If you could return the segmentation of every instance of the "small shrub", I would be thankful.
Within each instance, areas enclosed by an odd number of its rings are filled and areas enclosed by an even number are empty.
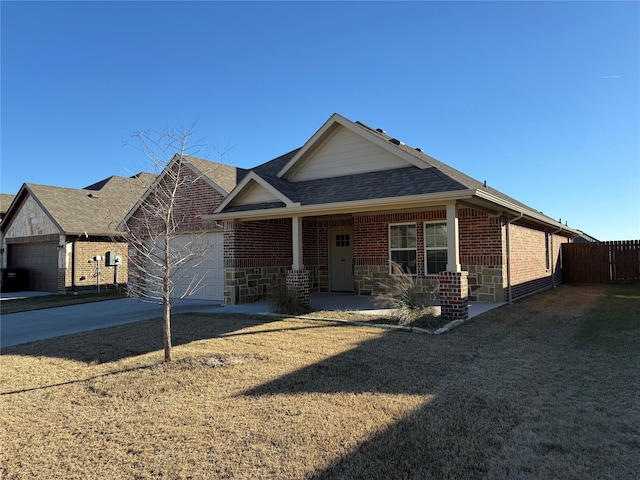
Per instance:
[[[302,315],[310,312],[310,307],[307,305],[302,303],[294,291],[290,290],[284,285],[279,285],[281,286],[274,287],[270,296],[269,299],[275,306],[277,314],[278,313],[289,315]]]
[[[387,293],[378,296],[378,298],[391,306],[395,311],[394,316],[400,325],[405,325],[418,323],[433,323],[434,325],[440,323],[440,319],[436,319],[436,310],[433,305],[438,296],[438,286],[437,284],[430,290],[426,292],[423,289],[416,281],[415,277],[403,272],[399,265],[394,264],[392,267],[395,275],[391,276],[387,284],[383,286],[387,289]]]

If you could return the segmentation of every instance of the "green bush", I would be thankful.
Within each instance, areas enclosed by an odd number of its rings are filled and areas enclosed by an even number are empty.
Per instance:
[[[295,292],[289,289],[284,285],[279,285],[281,286],[274,287],[270,296],[269,299],[274,305],[277,313],[289,315],[302,315],[310,312],[310,307],[307,305],[301,302]]]

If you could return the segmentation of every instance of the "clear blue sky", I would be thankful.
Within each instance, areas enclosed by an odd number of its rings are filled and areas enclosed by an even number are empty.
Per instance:
[[[199,156],[220,161],[219,152],[226,151],[223,161],[249,168],[301,146],[333,112],[384,130],[395,137],[553,217],[602,240],[640,239],[640,2],[412,2],[408,3],[90,2],[1,2],[1,192],[16,193],[23,182],[80,188],[112,175],[128,175],[145,168],[144,156],[130,145],[132,131],[188,127],[197,121],[194,137],[206,144]]]

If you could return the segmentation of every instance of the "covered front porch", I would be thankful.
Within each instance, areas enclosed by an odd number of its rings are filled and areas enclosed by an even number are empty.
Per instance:
[[[310,303],[312,293],[346,293],[367,298],[380,293],[388,292],[388,287],[400,273],[408,275],[423,292],[437,289],[437,299],[442,308],[443,316],[454,319],[468,317],[468,295],[467,272],[462,271],[459,250],[458,208],[455,200],[444,204],[402,210],[339,212],[328,215],[303,216],[295,215],[285,218],[252,219],[225,221],[225,255],[226,283],[225,304],[253,302],[265,298],[273,288],[285,285],[306,304]],[[432,238],[436,231],[438,239]]]

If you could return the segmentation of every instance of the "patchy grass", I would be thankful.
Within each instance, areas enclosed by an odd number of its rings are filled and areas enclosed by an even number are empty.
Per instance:
[[[153,320],[8,348],[0,358],[0,479],[55,478],[76,479],[119,478],[145,479],[276,478],[311,479],[350,478],[635,479],[640,468],[639,348],[611,348],[580,338],[594,308],[608,296],[606,287],[563,287],[484,314],[450,333],[437,337],[359,327],[248,316],[190,314],[174,316],[175,363],[162,364],[162,322]],[[612,301],[607,311],[616,317],[625,303]]]
[[[601,294],[593,306],[586,314],[578,334],[577,338],[582,345],[598,345],[616,349],[640,348],[640,283],[631,285],[613,285],[603,289]]]
[[[118,292],[109,291],[102,293],[84,293],[77,295],[69,295],[71,294],[61,295],[56,294],[14,299],[8,299],[0,301],[0,314],[8,314],[34,310],[52,308],[94,302],[124,298],[124,295]]]

